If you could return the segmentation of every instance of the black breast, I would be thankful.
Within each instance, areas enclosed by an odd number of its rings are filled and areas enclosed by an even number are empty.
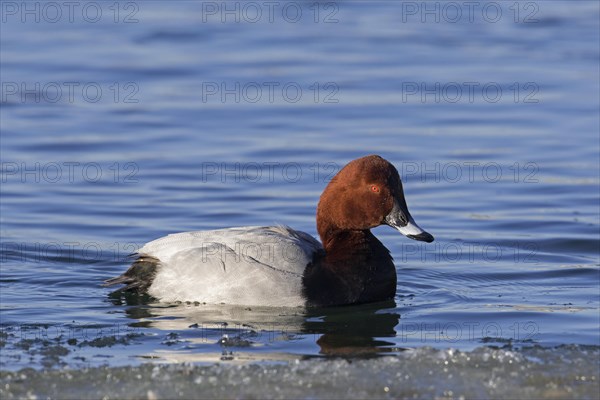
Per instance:
[[[340,232],[328,246],[325,254],[318,255],[306,269],[303,278],[303,290],[309,306],[328,306],[365,303],[393,299],[396,291],[396,273],[393,261],[387,248],[367,230],[365,231],[350,231]]]

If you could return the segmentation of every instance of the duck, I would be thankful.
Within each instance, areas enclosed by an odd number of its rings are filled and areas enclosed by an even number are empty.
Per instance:
[[[349,162],[330,180],[319,199],[316,212],[316,224],[321,243],[309,234],[284,225],[240,227],[170,234],[147,243],[136,252],[134,262],[122,275],[104,281],[104,286],[125,285],[116,291],[149,295],[161,302],[197,302],[201,303],[275,307],[325,307],[367,303],[395,299],[397,280],[396,268],[389,250],[372,234],[371,229],[383,225],[388,225],[410,239],[431,243],[435,238],[416,224],[408,209],[400,176],[393,164],[378,155],[368,155]]]

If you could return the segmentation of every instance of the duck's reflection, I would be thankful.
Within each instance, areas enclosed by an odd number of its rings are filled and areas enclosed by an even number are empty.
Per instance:
[[[361,355],[377,354],[394,350],[394,342],[382,339],[388,337],[393,339],[396,335],[395,327],[399,324],[400,316],[395,309],[397,304],[393,301],[361,305],[317,310],[309,310],[303,326],[303,331],[320,335],[316,342],[320,346],[320,354],[333,355]]]
[[[400,316],[397,311],[395,301],[391,301],[361,305],[316,309],[294,308],[252,307],[190,303],[173,304],[157,303],[148,298],[130,298],[121,296],[109,298],[114,305],[129,305],[125,310],[126,316],[133,320],[130,325],[135,327],[156,329],[176,333],[190,343],[219,344],[233,350],[239,350],[244,347],[248,350],[271,346],[281,352],[287,350],[276,344],[288,341],[303,347],[291,350],[300,356],[318,354],[340,356],[375,355],[392,351],[398,351],[392,338],[396,337],[395,327],[399,324]],[[314,342],[319,346],[314,349]]]

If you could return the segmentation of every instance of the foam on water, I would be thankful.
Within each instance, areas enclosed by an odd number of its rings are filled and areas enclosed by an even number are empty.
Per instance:
[[[532,347],[516,351],[512,349],[483,347],[467,352],[449,349],[441,350],[425,347],[406,351],[397,355],[373,359],[309,359],[257,364],[237,364],[219,363],[208,366],[195,366],[188,364],[158,365],[144,365],[136,367],[108,367],[37,371],[29,369],[16,372],[0,372],[0,395],[3,399],[34,398],[88,399],[97,398],[238,398],[242,399],[265,398],[310,398],[317,399],[340,398],[357,399],[374,398],[459,399],[478,398],[556,399],[560,398],[597,399],[600,390],[599,365],[600,349],[575,346],[561,346],[557,348]]]

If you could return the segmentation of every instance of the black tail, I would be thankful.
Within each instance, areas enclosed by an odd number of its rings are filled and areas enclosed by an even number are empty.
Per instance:
[[[104,282],[103,286],[110,286],[118,284],[125,284],[126,286],[117,290],[117,292],[122,291],[142,293],[145,293],[152,283],[156,275],[158,266],[160,262],[160,259],[145,255],[140,255],[132,264],[126,272],[117,277],[109,279]]]

